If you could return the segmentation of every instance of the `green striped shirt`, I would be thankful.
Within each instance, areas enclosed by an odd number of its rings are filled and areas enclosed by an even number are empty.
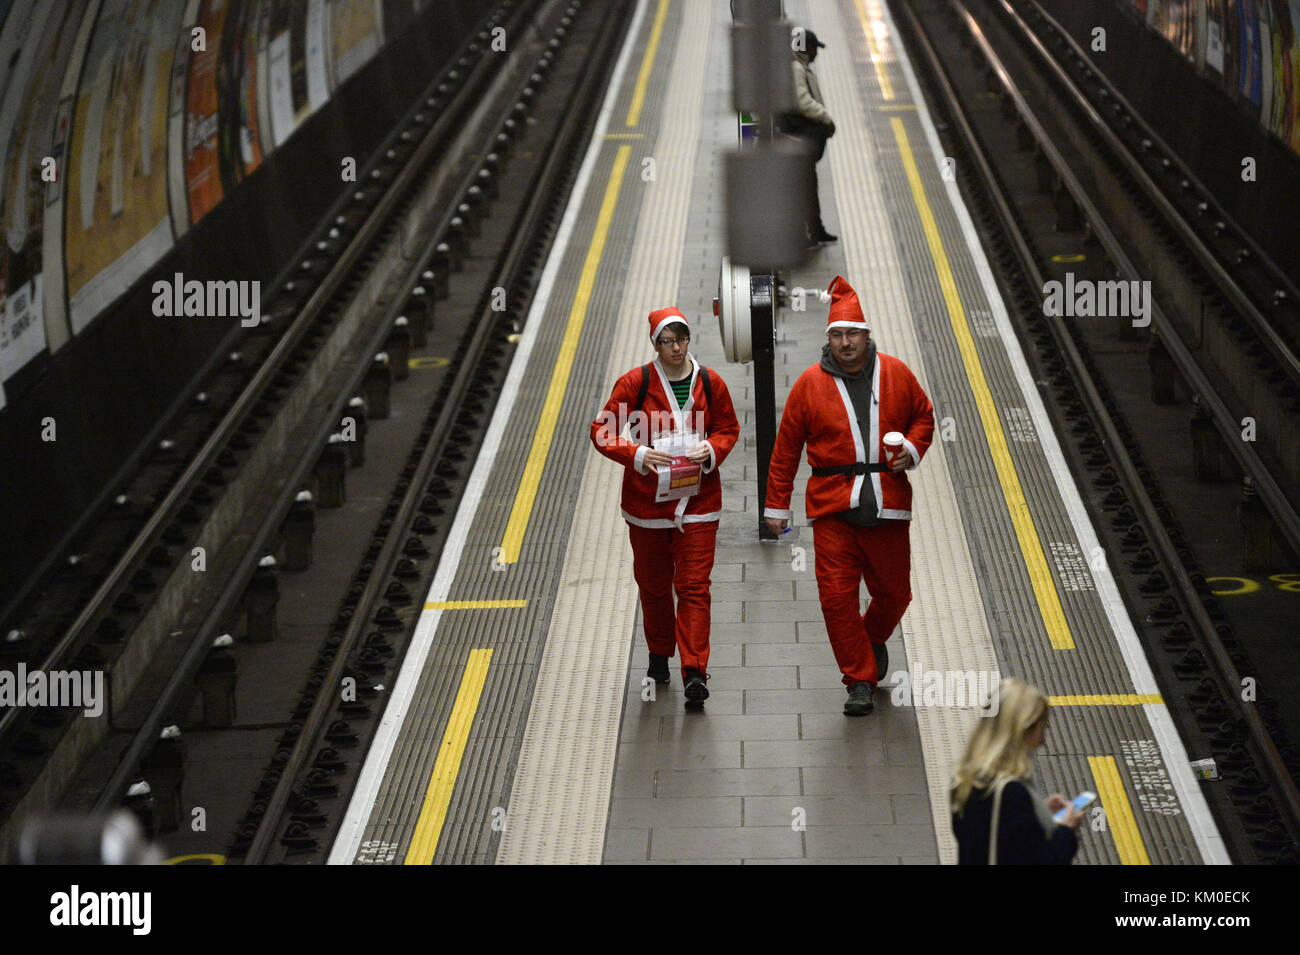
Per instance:
[[[670,382],[679,407],[684,407],[690,396],[693,374],[679,381],[672,381]]]

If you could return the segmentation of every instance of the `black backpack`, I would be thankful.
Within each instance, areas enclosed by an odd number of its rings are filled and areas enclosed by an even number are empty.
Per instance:
[[[648,395],[650,364],[642,365],[641,383],[637,400],[633,413],[641,413],[646,396]],[[707,406],[711,409],[712,402],[711,383],[709,372],[707,367],[700,365],[700,374],[705,394]]]

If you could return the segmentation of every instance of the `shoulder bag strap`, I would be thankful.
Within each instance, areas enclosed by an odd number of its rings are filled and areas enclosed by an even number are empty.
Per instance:
[[[997,858],[998,832],[1001,796],[1008,779],[1003,778],[995,787],[989,847],[989,865],[997,865]]]

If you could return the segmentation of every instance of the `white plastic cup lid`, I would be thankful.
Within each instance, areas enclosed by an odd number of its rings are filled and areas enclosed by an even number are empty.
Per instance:
[[[905,439],[902,433],[896,431],[892,431],[885,434],[883,441],[884,444],[890,446],[901,446]]]

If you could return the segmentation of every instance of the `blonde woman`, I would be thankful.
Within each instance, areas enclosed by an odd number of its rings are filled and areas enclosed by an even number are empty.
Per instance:
[[[1044,799],[1031,783],[1033,751],[1042,745],[1049,715],[1048,701],[1040,691],[1016,679],[1003,679],[999,685],[999,707],[995,716],[980,719],[957,771],[951,792],[952,826],[959,845],[959,864],[1070,864],[1077,848],[1077,830],[1084,817],[1059,793]],[[1060,824],[1052,816],[1064,808],[1065,814]]]

